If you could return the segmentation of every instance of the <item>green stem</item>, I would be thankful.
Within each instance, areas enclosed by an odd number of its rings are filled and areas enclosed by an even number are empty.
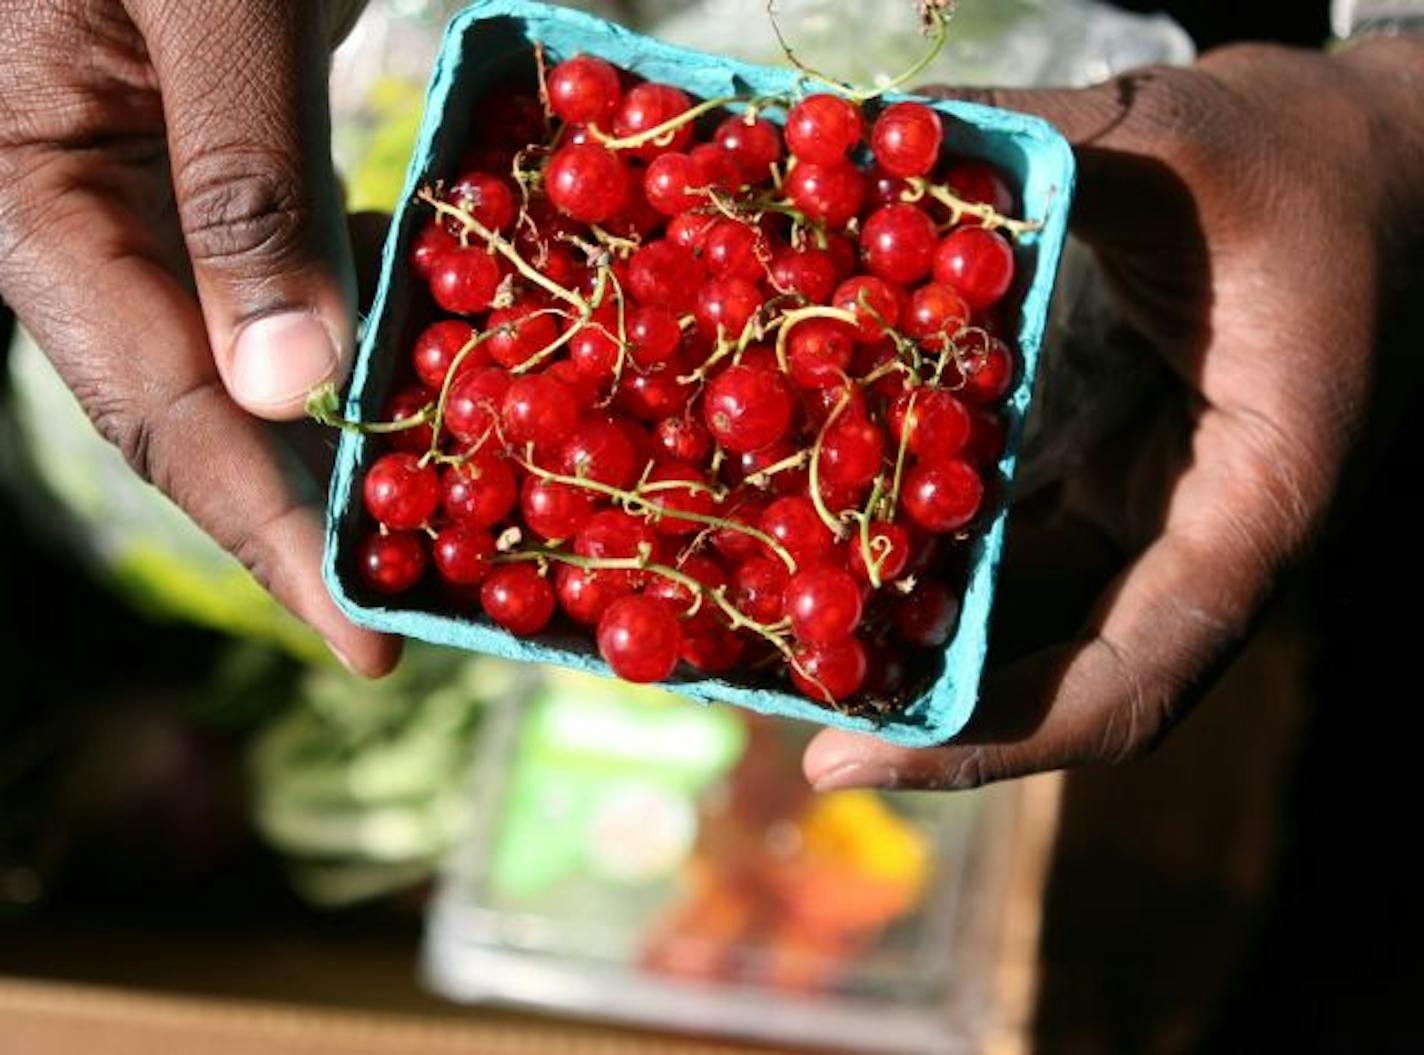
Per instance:
[[[850,403],[852,396],[850,388],[846,387],[842,392],[841,397],[834,409],[830,412],[818,433],[811,451],[809,473],[809,487],[811,499],[819,517],[838,541],[845,537],[845,525],[839,518],[832,514],[825,504],[819,488],[819,463],[825,436],[836,420]]]

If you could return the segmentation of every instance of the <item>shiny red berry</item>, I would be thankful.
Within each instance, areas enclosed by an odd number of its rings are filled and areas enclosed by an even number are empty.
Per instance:
[[[547,91],[550,108],[557,117],[572,124],[595,124],[607,130],[619,106],[622,90],[618,70],[609,63],[593,56],[580,55],[559,63],[550,71],[547,80]]]
[[[868,653],[862,641],[854,637],[829,645],[803,645],[794,652],[796,662],[791,671],[791,678],[797,689],[810,698],[826,704],[835,703],[855,695],[865,683],[869,667]]]
[[[906,512],[914,523],[933,534],[945,534],[958,531],[972,521],[980,509],[984,495],[983,482],[973,467],[962,461],[955,460],[917,465],[906,474],[901,499]]]
[[[453,520],[476,527],[490,528],[505,521],[518,501],[518,487],[513,469],[503,457],[489,450],[482,450],[463,463],[447,468],[442,477],[442,506],[446,515]]]
[[[412,269],[418,277],[427,282],[431,279],[437,260],[446,253],[460,248],[456,237],[452,236],[438,220],[432,220],[425,225],[414,239],[410,253],[410,261]]]
[[[489,364],[489,357],[482,344],[475,343],[476,331],[470,324],[459,320],[444,320],[429,326],[417,337],[411,354],[416,375],[427,388],[436,391],[440,390],[456,357],[465,350],[461,363],[461,371]]]
[[[962,296],[973,311],[982,312],[992,307],[1002,299],[1013,283],[1015,268],[1012,246],[1001,234],[975,226],[964,226],[953,231],[941,242],[934,259],[934,280],[951,287]]]
[[[1012,351],[1001,339],[990,337],[986,344],[972,343],[963,353],[945,383],[955,389],[960,398],[974,405],[985,406],[1000,402],[1011,388],[1015,377],[1015,360]]]
[[[513,225],[518,213],[518,203],[514,191],[507,181],[489,172],[473,171],[462,174],[450,187],[446,196],[449,203],[469,214],[486,229],[499,232],[508,231]],[[447,224],[453,227],[452,233],[458,235],[462,223],[454,217],[447,217]]]
[[[832,306],[856,315],[859,321],[855,331],[859,343],[872,344],[884,339],[886,328],[893,329],[898,325],[900,314],[900,298],[897,290],[882,279],[872,276],[861,276],[849,279],[838,286],[832,297]]]
[[[676,514],[688,514],[701,518],[709,517],[713,513],[715,503],[702,472],[689,465],[670,463],[657,466],[649,475],[643,490],[644,495],[660,512],[654,517],[653,525],[658,534],[674,537],[696,534],[707,526],[705,522],[686,518]]]
[[[769,446],[785,435],[792,421],[794,406],[790,392],[782,377],[770,371],[741,365],[731,367],[715,378],[705,389],[703,404],[704,421],[715,438],[727,449],[734,452],[755,451]]]
[[[418,385],[412,385],[398,390],[385,405],[382,416],[383,421],[397,423],[413,417],[421,413],[436,400],[438,395]],[[422,454],[430,449],[434,437],[432,428],[428,423],[419,426],[393,431],[384,436],[392,449],[409,453]]]
[[[837,273],[834,261],[828,251],[813,248],[803,249],[784,247],[773,256],[770,270],[771,282],[778,291],[798,294],[811,304],[824,304],[829,300],[837,283]]]
[[[682,332],[676,316],[667,308],[653,305],[635,308],[627,317],[625,322],[628,338],[628,353],[635,365],[642,370],[650,370],[664,365],[673,359],[682,344]]]
[[[566,385],[546,375],[532,374],[516,378],[510,384],[500,407],[505,439],[518,450],[531,443],[539,447],[552,448],[568,439],[578,426],[580,413],[575,397]]]
[[[880,472],[884,461],[884,437],[881,428],[862,415],[848,415],[843,412],[826,429],[823,436],[818,465],[818,478],[830,487],[854,491],[869,485]]]
[[[823,222],[832,231],[842,229],[859,213],[865,197],[866,185],[864,175],[853,164],[845,163],[825,166],[803,161],[790,173],[785,184],[785,192],[795,206],[810,220]]]
[[[778,622],[783,617],[785,588],[791,577],[784,563],[774,558],[754,557],[739,565],[733,573],[730,593],[733,605],[744,615],[755,621],[768,624]]]
[[[705,274],[703,266],[690,250],[665,239],[648,243],[636,252],[629,263],[628,286],[640,304],[662,306],[680,315],[692,307]]]
[[[835,387],[843,384],[856,346],[856,332],[854,327],[837,319],[811,318],[796,324],[787,339],[786,347],[789,375],[798,387],[809,389]]]
[[[560,453],[560,471],[565,475],[586,479],[620,489],[626,489],[635,482],[641,467],[637,452],[627,432],[612,421],[593,418],[582,422],[562,447]]]
[[[922,462],[943,462],[959,457],[970,437],[971,419],[968,410],[955,396],[944,390],[919,388],[905,391],[891,403],[889,413],[890,432],[897,444],[904,438],[910,449]]]
[[[555,600],[553,588],[531,563],[512,563],[494,567],[483,581],[480,591],[481,607],[491,619],[506,630],[519,636],[530,636],[543,630],[552,618],[555,608]]]
[[[488,335],[483,345],[494,362],[508,369],[517,367],[547,349],[559,337],[559,327],[554,316],[534,302],[527,301],[490,312],[484,328]]]
[[[864,119],[858,106],[841,96],[818,93],[801,100],[788,112],[785,130],[786,145],[801,161],[822,165],[832,165],[844,162],[864,136]]]
[[[646,83],[634,87],[623,96],[614,118],[613,133],[621,139],[647,132],[676,118],[691,107],[691,101],[685,93],[669,84]],[[684,150],[691,140],[694,130],[691,122],[684,122],[670,135],[658,137],[628,152],[641,160],[649,161],[664,153]]]
[[[453,314],[475,314],[485,311],[493,301],[503,277],[500,266],[484,248],[454,249],[441,255],[434,262],[430,280],[431,295],[440,308]]]
[[[829,565],[820,565],[799,572],[789,580],[784,592],[784,609],[794,635],[803,643],[826,645],[844,640],[852,635],[860,622],[862,614],[861,586],[849,572]]]
[[[699,467],[703,466],[711,456],[713,445],[711,434],[701,422],[690,416],[678,415],[659,422],[653,432],[658,460],[666,462],[680,462]]]
[[[1001,216],[1012,215],[1015,205],[1014,195],[1007,182],[995,167],[982,161],[964,161],[950,167],[944,174],[943,181],[959,198],[972,204],[988,205]],[[978,223],[972,217],[966,217],[965,223]]]
[[[775,125],[759,117],[749,122],[744,115],[735,115],[724,120],[715,133],[715,142],[736,159],[748,181],[754,183],[762,182],[770,176],[772,165],[780,161],[783,153],[780,132]]]
[[[681,626],[672,606],[657,597],[634,595],[621,598],[610,605],[599,620],[596,635],[600,654],[617,676],[633,683],[651,683],[665,680],[673,673],[679,660],[682,646]]]
[[[962,297],[949,286],[936,283],[929,283],[916,290],[911,296],[907,310],[901,324],[903,332],[929,350],[936,353],[943,351],[948,345],[970,322],[971,310]]]
[[[588,570],[561,563],[554,574],[558,605],[571,618],[580,623],[591,626],[596,624],[603,613],[616,600],[632,592],[632,587],[613,577],[622,573]]]
[[[890,105],[877,119],[872,130],[871,145],[878,164],[887,172],[900,177],[921,177],[930,173],[937,163],[943,140],[943,129],[938,113],[921,103],[904,102]]]
[[[938,233],[934,222],[926,212],[914,205],[899,204],[882,207],[868,218],[862,231],[860,240],[862,259],[870,272],[891,283],[907,285],[917,282],[930,274],[938,244]]]
[[[460,372],[453,383],[447,397],[443,426],[453,436],[466,443],[480,443],[495,438],[495,427],[499,418],[500,408],[511,382],[509,374],[501,368],[491,366]]]
[[[522,518],[529,529],[542,538],[560,540],[572,537],[592,516],[596,507],[596,498],[590,491],[571,485],[530,476],[526,478],[521,490],[520,506]]]
[[[468,525],[452,524],[442,529],[433,541],[432,550],[437,571],[448,582],[458,586],[473,586],[482,581],[491,569],[496,550],[494,537],[488,532]]]
[[[812,502],[807,498],[799,496],[779,498],[770,504],[761,515],[760,529],[779,543],[801,567],[811,566],[829,557],[834,547],[834,537],[820,518]]]
[[[585,223],[596,224],[610,219],[622,208],[628,194],[629,178],[627,167],[617,155],[596,143],[561,147],[551,158],[545,172],[545,188],[549,201],[565,214]]]
[[[751,224],[724,218],[717,221],[706,233],[702,247],[702,255],[710,274],[720,277],[739,278],[754,282],[760,281],[766,276],[771,259],[771,251],[764,232]]]
[[[868,530],[869,548],[868,555],[860,533],[853,535],[849,547],[849,566],[851,571],[860,581],[869,583],[871,579],[869,568],[872,564],[876,567],[880,583],[893,582],[905,573],[910,560],[912,547],[909,534],[900,525],[892,523],[881,523],[873,526]]]
[[[414,532],[373,533],[362,543],[358,555],[358,566],[361,579],[371,589],[384,594],[395,594],[409,590],[417,584],[423,576],[427,559],[422,537]]]
[[[373,464],[364,481],[363,493],[366,509],[378,522],[395,531],[416,529],[427,523],[439,505],[441,492],[438,475],[433,466],[421,464],[421,458],[411,453],[398,452],[382,456]]]
[[[935,580],[924,580],[909,594],[896,600],[892,610],[892,618],[898,635],[909,644],[924,648],[940,648],[951,638],[958,619],[960,607],[958,599],[943,582]]]

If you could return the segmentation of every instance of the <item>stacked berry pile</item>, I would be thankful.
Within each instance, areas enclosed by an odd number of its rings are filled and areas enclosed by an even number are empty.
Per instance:
[[[679,665],[741,679],[785,675],[810,699],[849,709],[894,702],[919,650],[940,649],[955,628],[960,590],[949,570],[981,511],[1006,432],[1000,406],[1015,377],[1011,307],[1016,239],[1031,225],[1011,219],[1015,196],[1000,173],[982,161],[944,157],[942,115],[922,103],[866,104],[830,91],[794,99],[692,99],[674,86],[639,81],[592,55],[547,66],[537,54],[537,90],[498,89],[482,103],[458,178],[420,192],[431,218],[415,239],[408,265],[426,287],[437,318],[408,349],[410,370],[376,426],[389,448],[371,464],[362,489],[372,526],[360,549],[360,576],[369,589],[388,596],[418,589],[447,610],[477,612],[520,637],[541,634],[556,618],[588,631],[615,674],[638,683],[667,679]]]

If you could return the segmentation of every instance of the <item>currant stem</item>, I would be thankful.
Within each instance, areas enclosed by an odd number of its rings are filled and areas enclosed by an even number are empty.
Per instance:
[[[779,367],[783,373],[789,373],[786,347],[791,332],[798,323],[815,318],[824,318],[837,320],[856,327],[860,321],[854,313],[846,309],[823,306],[811,306],[784,313],[780,318],[775,352]]]
[[[797,562],[779,541],[763,531],[725,518],[685,511],[665,508],[649,500],[640,493],[617,488],[599,481],[556,473],[538,466],[526,457],[519,462],[529,473],[547,481],[596,492],[616,501],[628,509],[652,517],[667,517],[719,529],[733,530],[747,535],[764,545],[784,563],[793,575],[798,569]]]
[[[847,387],[842,392],[839,400],[822,425],[811,451],[809,471],[809,487],[811,499],[818,515],[831,532],[838,542],[843,540],[846,533],[845,523],[827,508],[820,492],[819,479],[819,462],[826,434],[843,411],[848,407],[851,400],[851,392]]]
[[[335,384],[328,382],[311,391],[306,402],[305,409],[306,415],[321,425],[359,434],[390,434],[420,427],[430,422],[435,408],[435,403],[427,404],[414,415],[397,421],[368,423],[346,419],[339,412],[339,397]]]
[[[957,196],[947,186],[930,183],[919,176],[906,180],[910,188],[902,194],[902,201],[913,202],[927,196],[946,206],[952,213],[948,224],[952,227],[958,224],[967,216],[978,219],[987,230],[1004,230],[1017,239],[1042,228],[1042,222],[1014,219],[1000,214],[989,205],[969,202]]]

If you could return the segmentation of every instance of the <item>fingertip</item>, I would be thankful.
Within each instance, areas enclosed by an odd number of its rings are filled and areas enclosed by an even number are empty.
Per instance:
[[[327,647],[347,671],[358,677],[374,680],[382,678],[390,674],[398,664],[403,650],[403,643],[400,638],[362,630],[353,626],[350,633],[327,639]]]
[[[818,734],[807,747],[803,756],[803,775],[817,792],[866,788],[888,788],[896,785],[897,775],[891,760],[884,756],[894,748],[868,736],[828,728]]]

